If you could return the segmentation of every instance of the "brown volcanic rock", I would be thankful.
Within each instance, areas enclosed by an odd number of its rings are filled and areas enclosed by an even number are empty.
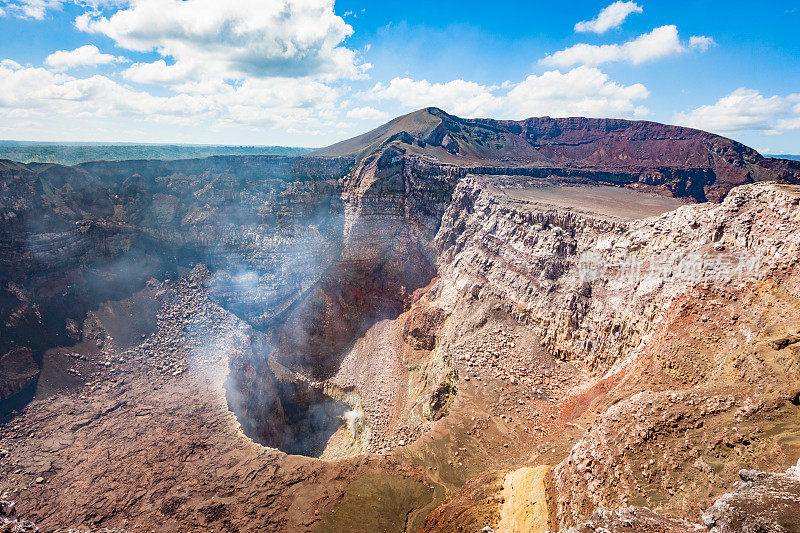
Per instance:
[[[733,491],[720,497],[702,516],[704,524],[714,533],[731,533],[735,532],[752,533],[771,531],[800,531],[800,516],[797,511],[800,507],[800,465],[791,468],[785,473],[773,473],[750,470],[743,470],[739,473],[740,479],[735,485]]]
[[[441,309],[433,306],[416,305],[409,313],[403,325],[403,339],[412,347],[419,350],[431,350],[435,347],[437,330],[444,321],[445,317]]]
[[[726,489],[742,460],[760,468],[784,467],[791,445],[768,457],[763,451],[793,429],[779,429],[773,420],[796,422],[791,399],[770,410],[763,403],[796,391],[780,380],[798,364],[791,344],[766,358],[746,352],[762,334],[772,340],[798,330],[764,333],[772,318],[739,313],[755,325],[736,351],[730,342],[699,350],[671,348],[658,324],[678,324],[692,333],[729,315],[707,307],[711,320],[664,321],[676,300],[704,301],[707,297],[679,279],[582,283],[577,273],[581,252],[596,251],[610,264],[632,255],[653,262],[693,250],[712,260],[726,250],[762,253],[766,278],[793,267],[798,248],[797,192],[774,185],[748,185],[727,194],[737,184],[770,179],[797,180],[797,164],[767,159],[733,141],[706,133],[652,123],[594,119],[465,120],[431,109],[401,117],[378,130],[304,158],[239,157],[180,161],[97,162],[71,167],[1,163],[2,183],[0,246],[3,330],[25,338],[41,319],[44,339],[53,344],[75,342],[75,324],[98,299],[130,296],[150,278],[172,279],[202,261],[211,271],[180,297],[181,306],[162,308],[158,334],[140,344],[139,359],[114,351],[111,336],[98,335],[102,371],[87,388],[34,403],[0,434],[16,456],[0,480],[25,466],[19,490],[43,525],[154,526],[170,519],[168,531],[193,526],[246,528],[258,520],[265,528],[306,530],[348,507],[356,523],[372,518],[361,510],[396,500],[392,477],[365,486],[387,489],[368,500],[353,479],[374,468],[439,482],[452,504],[429,515],[466,528],[494,519],[490,470],[532,461],[556,466],[554,499],[563,525],[581,524],[598,506],[617,507],[639,487],[673,516],[684,516],[681,483],[650,486],[651,471],[668,483],[664,469],[691,477],[685,504],[694,508]],[[722,204],[681,208],[659,218],[635,220],[517,198],[500,190],[555,182],[614,184]],[[388,452],[397,445],[398,467],[371,455],[323,463],[260,448],[244,436],[305,454],[286,440],[315,426],[302,413],[327,391],[349,402],[333,429],[339,437],[362,420]],[[688,428],[720,438],[704,457],[729,448],[713,484],[703,485],[703,464],[640,466],[650,450],[678,457]],[[642,359],[663,366],[651,380],[631,378],[643,365],[587,391],[602,375],[647,348],[651,332],[658,343]],[[232,350],[215,371],[228,379],[225,399],[218,384],[206,384],[210,361],[221,353],[192,315],[200,300],[210,310],[200,324],[221,329],[218,341]],[[751,420],[763,425],[757,444],[745,444],[741,432],[718,430],[749,408],[765,411]],[[424,502],[394,507],[395,523],[439,505],[419,486]],[[707,390],[715,367],[731,372],[718,381],[758,379],[737,391]],[[349,374],[337,391],[320,383],[338,370]],[[207,354],[187,367],[180,354],[193,347]],[[698,413],[696,406],[716,398],[725,403],[714,412]],[[53,447],[52,470],[35,456]],[[512,323],[519,336],[501,334],[500,320]],[[796,292],[797,285],[779,281],[773,292]],[[742,359],[720,365],[709,353]],[[769,308],[791,315],[795,303]],[[132,469],[110,469],[116,459]],[[389,383],[390,396],[375,395]],[[754,283],[753,294],[771,289]],[[410,296],[421,286],[425,299]],[[608,437],[615,430],[631,439]]]
[[[524,202],[494,190],[471,175],[459,183],[436,238],[440,263],[432,301],[447,310],[494,301],[538,336],[546,351],[572,363],[585,372],[574,389],[554,392],[552,376],[534,383],[547,391],[569,426],[581,430],[579,440],[568,442],[566,456],[525,459],[535,464],[554,464],[554,499],[558,521],[563,528],[584,523],[598,507],[651,506],[656,511],[691,523],[700,520],[696,510],[708,508],[741,468],[782,469],[797,460],[797,345],[789,343],[798,332],[797,262],[800,189],[794,185],[752,184],[734,189],[721,204],[688,205],[656,217],[636,220],[597,214],[586,209],[560,207],[532,198]],[[464,366],[459,368],[458,399],[473,386],[481,389],[493,367],[477,356],[491,341],[467,342]],[[465,488],[435,515],[445,516],[449,510],[467,506],[471,491]],[[738,263],[735,257],[758,258],[756,271],[723,268]],[[639,513],[635,522],[623,517],[614,527],[655,521],[650,530],[661,531],[661,523]],[[531,401],[515,396],[510,413],[518,420]],[[562,429],[543,436],[550,450],[567,439]],[[706,263],[697,277],[675,266],[685,262],[684,267]],[[597,277],[579,275],[591,272],[592,263],[605,272]],[[537,368],[530,364],[521,379],[534,377]],[[598,527],[612,523],[610,514],[597,521]],[[538,432],[541,418],[527,426]],[[456,328],[449,317],[442,329]],[[458,344],[439,341],[444,350]],[[516,360],[517,347],[506,357]]]
[[[82,320],[87,310],[106,299],[124,297],[142,288],[147,279],[173,276],[178,264],[190,266],[200,258],[221,271],[213,283],[214,296],[262,329],[294,303],[335,260],[340,246],[342,221],[339,181],[352,165],[352,158],[291,158],[254,156],[197,160],[98,162],[71,167],[48,164],[21,164],[0,160],[0,313],[0,353],[6,353],[14,344],[31,348],[36,358],[49,347],[76,341],[69,325]]]
[[[800,518],[797,513],[800,503],[800,480],[797,467],[792,467],[785,473],[764,472],[753,470],[742,470],[732,492],[722,495],[702,516],[703,525],[666,517],[644,507],[630,507],[613,510],[600,507],[587,522],[569,529],[567,533],[590,533],[594,532],[621,533],[632,531],[642,532],[675,533],[705,532],[714,533],[744,533],[791,532],[800,530]]]
[[[21,347],[17,347],[6,353],[0,356],[0,401],[4,400],[19,393],[26,387],[35,382],[39,375],[39,369],[34,360],[30,349]]]
[[[343,181],[342,196],[344,219],[340,256],[297,305],[290,310],[278,329],[278,360],[294,369],[301,369],[316,378],[324,379],[334,374],[347,346],[380,318],[397,318],[413,291],[428,284],[435,274],[436,253],[433,240],[456,182],[464,174],[456,167],[435,164],[414,156],[408,156],[400,149],[389,147],[365,156]]]
[[[469,168],[472,173],[496,174],[500,171],[520,176],[580,178],[629,186],[653,185],[668,190],[675,196],[692,198],[698,201],[722,199],[732,187],[746,183],[775,179],[791,183],[800,183],[800,162],[765,158],[752,149],[730,139],[698,130],[644,121],[632,121],[617,119],[561,118],[539,117],[516,122],[485,119],[461,119],[434,108],[427,108],[398,118],[366,134],[317,151],[316,155],[357,155],[359,159],[393,145],[411,154],[426,155],[446,164]]]
[[[567,533],[626,533],[634,531],[638,533],[700,533],[706,530],[697,524],[691,524],[683,520],[667,518],[654,512],[647,508],[627,507],[615,511],[601,508],[594,512],[591,519],[578,526],[569,529]]]

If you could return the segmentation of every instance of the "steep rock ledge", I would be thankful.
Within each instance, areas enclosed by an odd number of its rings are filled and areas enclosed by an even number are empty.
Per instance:
[[[740,479],[734,486],[732,491],[723,495],[702,516],[703,524],[668,518],[647,508],[629,507],[614,511],[604,508],[598,509],[589,520],[576,527],[570,528],[567,533],[590,533],[601,531],[612,533],[631,531],[661,533],[720,533],[778,531],[796,531],[800,526],[796,511],[800,501],[800,478],[797,474],[798,466],[792,466],[784,473],[743,470],[739,473]]]
[[[316,379],[327,379],[335,372],[348,346],[380,318],[395,318],[404,310],[413,291],[428,284],[436,272],[435,251],[432,244],[445,208],[449,203],[452,190],[461,173],[457,168],[437,165],[388,149],[362,161],[344,181],[342,197],[344,216],[341,255],[337,263],[310,292],[307,298],[292,311],[278,329],[279,349],[277,357],[282,364],[307,372]]]
[[[626,514],[620,521],[642,524],[643,531],[671,527],[676,531],[699,520],[696,507],[706,508],[727,489],[741,468],[779,469],[797,461],[800,443],[793,435],[800,422],[796,399],[800,367],[797,348],[800,229],[800,189],[773,183],[746,185],[733,189],[722,203],[690,205],[648,219],[630,220],[534,201],[518,201],[471,175],[457,186],[436,238],[440,275],[427,296],[447,317],[441,330],[452,332],[467,309],[501,309],[534,330],[546,351],[587,371],[584,380],[549,397],[561,413],[542,448],[567,444],[565,426],[585,432],[563,459],[553,462],[549,453],[534,453],[523,465],[555,464],[552,481],[553,518],[562,529],[582,523],[600,508],[653,506],[653,510]],[[466,489],[434,515],[450,527],[466,524],[457,513],[474,495]],[[470,391],[476,357],[467,356],[467,377],[459,375],[457,397]],[[513,379],[492,386],[513,387]],[[464,324],[467,347],[471,326]],[[451,364],[461,357],[456,349]]]
[[[738,187],[720,205],[687,206],[653,219],[632,221],[539,204],[513,201],[495,195],[473,178],[459,183],[435,241],[440,254],[440,285],[453,287],[472,298],[499,297],[513,314],[535,328],[549,351],[565,359],[579,359],[601,375],[626,358],[642,344],[667,306],[690,286],[700,282],[724,283],[737,280],[737,275],[751,276],[774,271],[784,264],[794,265],[798,258],[796,192],[778,185],[753,185]]]

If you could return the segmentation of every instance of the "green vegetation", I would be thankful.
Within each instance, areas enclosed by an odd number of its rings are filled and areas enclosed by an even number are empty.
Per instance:
[[[302,155],[314,150],[309,148],[274,146],[239,146],[205,145],[155,144],[117,144],[95,143],[53,143],[14,141],[0,141],[0,159],[8,159],[25,163],[31,162],[54,163],[73,165],[88,161],[107,160],[159,159],[166,160],[209,157],[216,155]]]

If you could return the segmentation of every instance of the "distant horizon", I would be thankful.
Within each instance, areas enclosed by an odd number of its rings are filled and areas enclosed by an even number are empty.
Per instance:
[[[24,146],[29,145],[81,146],[171,146],[204,147],[267,148],[292,148],[314,150],[320,148],[319,146],[286,145],[278,144],[237,144],[215,143],[173,142],[144,142],[122,141],[46,141],[30,140],[0,139],[0,146],[7,146],[15,144]]]
[[[250,148],[261,149],[272,148],[297,149],[313,151],[323,148],[322,146],[279,145],[263,144],[232,144],[210,143],[152,142],[99,141],[46,141],[28,140],[0,139],[0,147],[7,146],[34,146],[38,145],[45,146],[70,146],[77,147],[84,146],[88,147],[95,146],[101,147],[124,146],[129,146],[194,147],[202,148],[206,147],[213,148]],[[757,150],[761,155],[776,158],[787,158],[800,160],[800,148],[796,153],[776,153]]]
[[[93,161],[152,160],[169,160],[194,159],[218,156],[295,156],[308,154],[316,149],[314,148],[273,145],[242,145],[162,143],[78,142],[32,141],[0,140],[0,159],[10,160],[26,164],[33,163],[58,164],[70,166]]]

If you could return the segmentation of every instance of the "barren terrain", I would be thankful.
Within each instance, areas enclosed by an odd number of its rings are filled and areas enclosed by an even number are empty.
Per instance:
[[[429,108],[311,156],[219,158],[166,162],[99,162],[70,167],[2,162],[0,345],[0,501],[0,523],[49,531],[685,531],[798,531],[800,432],[800,202],[799,167],[711,134],[649,123],[582,119],[463,120]]]

